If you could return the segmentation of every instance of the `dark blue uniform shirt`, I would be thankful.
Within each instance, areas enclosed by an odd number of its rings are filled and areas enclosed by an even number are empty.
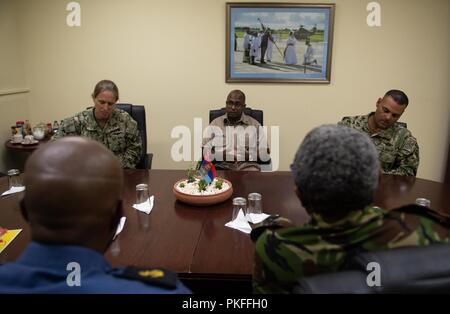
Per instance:
[[[171,289],[148,283],[135,279],[129,279],[116,276],[115,274],[120,273],[122,269],[112,269],[102,254],[89,248],[79,246],[47,245],[32,241],[16,262],[0,266],[0,293],[121,293],[148,294],[152,293],[161,294],[186,294],[191,292],[177,279],[176,287]],[[77,262],[80,267],[79,286],[70,286],[67,282],[68,275],[72,272],[74,268],[67,269],[67,265],[72,262]]]

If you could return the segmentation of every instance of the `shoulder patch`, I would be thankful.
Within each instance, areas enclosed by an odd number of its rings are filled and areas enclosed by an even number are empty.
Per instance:
[[[115,269],[112,274],[116,277],[139,281],[144,282],[151,285],[158,286],[168,289],[175,289],[177,286],[177,277],[175,273],[162,268],[142,268],[131,266],[121,269]]]

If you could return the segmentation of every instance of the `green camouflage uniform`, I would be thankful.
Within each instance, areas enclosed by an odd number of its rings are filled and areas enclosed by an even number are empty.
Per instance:
[[[140,159],[142,147],[141,140],[137,126],[137,122],[126,112],[117,108],[113,110],[110,118],[102,129],[94,118],[94,108],[90,108],[62,121],[61,125],[55,138],[66,136],[74,135],[87,137],[95,140],[103,144],[113,152],[119,159],[123,168],[134,168]]]
[[[412,176],[416,175],[419,164],[419,147],[416,138],[414,138],[409,130],[405,128],[402,124],[397,122],[393,126],[386,130],[383,130],[377,133],[372,133],[369,127],[368,120],[371,113],[369,115],[349,117],[344,117],[338,124],[350,127],[367,133],[371,138],[377,149],[381,166],[383,173],[388,174]]]
[[[366,251],[383,250],[406,246],[423,246],[436,243],[449,242],[450,233],[448,220],[444,223],[441,216],[424,207],[413,205],[387,212],[377,207],[367,207],[363,210],[350,212],[346,217],[336,222],[328,223],[323,220],[321,216],[313,214],[310,222],[302,226],[281,228],[276,219],[252,230],[252,239],[257,239],[255,250],[255,265],[253,277],[254,293],[289,293],[300,277],[341,270],[351,256]]]

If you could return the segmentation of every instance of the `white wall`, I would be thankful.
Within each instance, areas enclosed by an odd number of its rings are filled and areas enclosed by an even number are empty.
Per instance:
[[[6,173],[7,169],[15,167],[22,168],[24,156],[20,154],[15,154],[10,152],[5,149],[4,144],[9,138],[11,134],[11,127],[18,120],[26,119],[30,116],[27,93],[15,93],[19,91],[29,89],[25,79],[24,66],[20,44],[17,4],[14,0],[0,0],[0,172]]]

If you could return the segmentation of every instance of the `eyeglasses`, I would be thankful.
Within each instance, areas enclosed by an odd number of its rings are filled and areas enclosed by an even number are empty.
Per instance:
[[[226,106],[230,108],[234,107],[238,109],[240,109],[244,107],[246,105],[242,104],[238,103],[239,102],[226,101]]]

